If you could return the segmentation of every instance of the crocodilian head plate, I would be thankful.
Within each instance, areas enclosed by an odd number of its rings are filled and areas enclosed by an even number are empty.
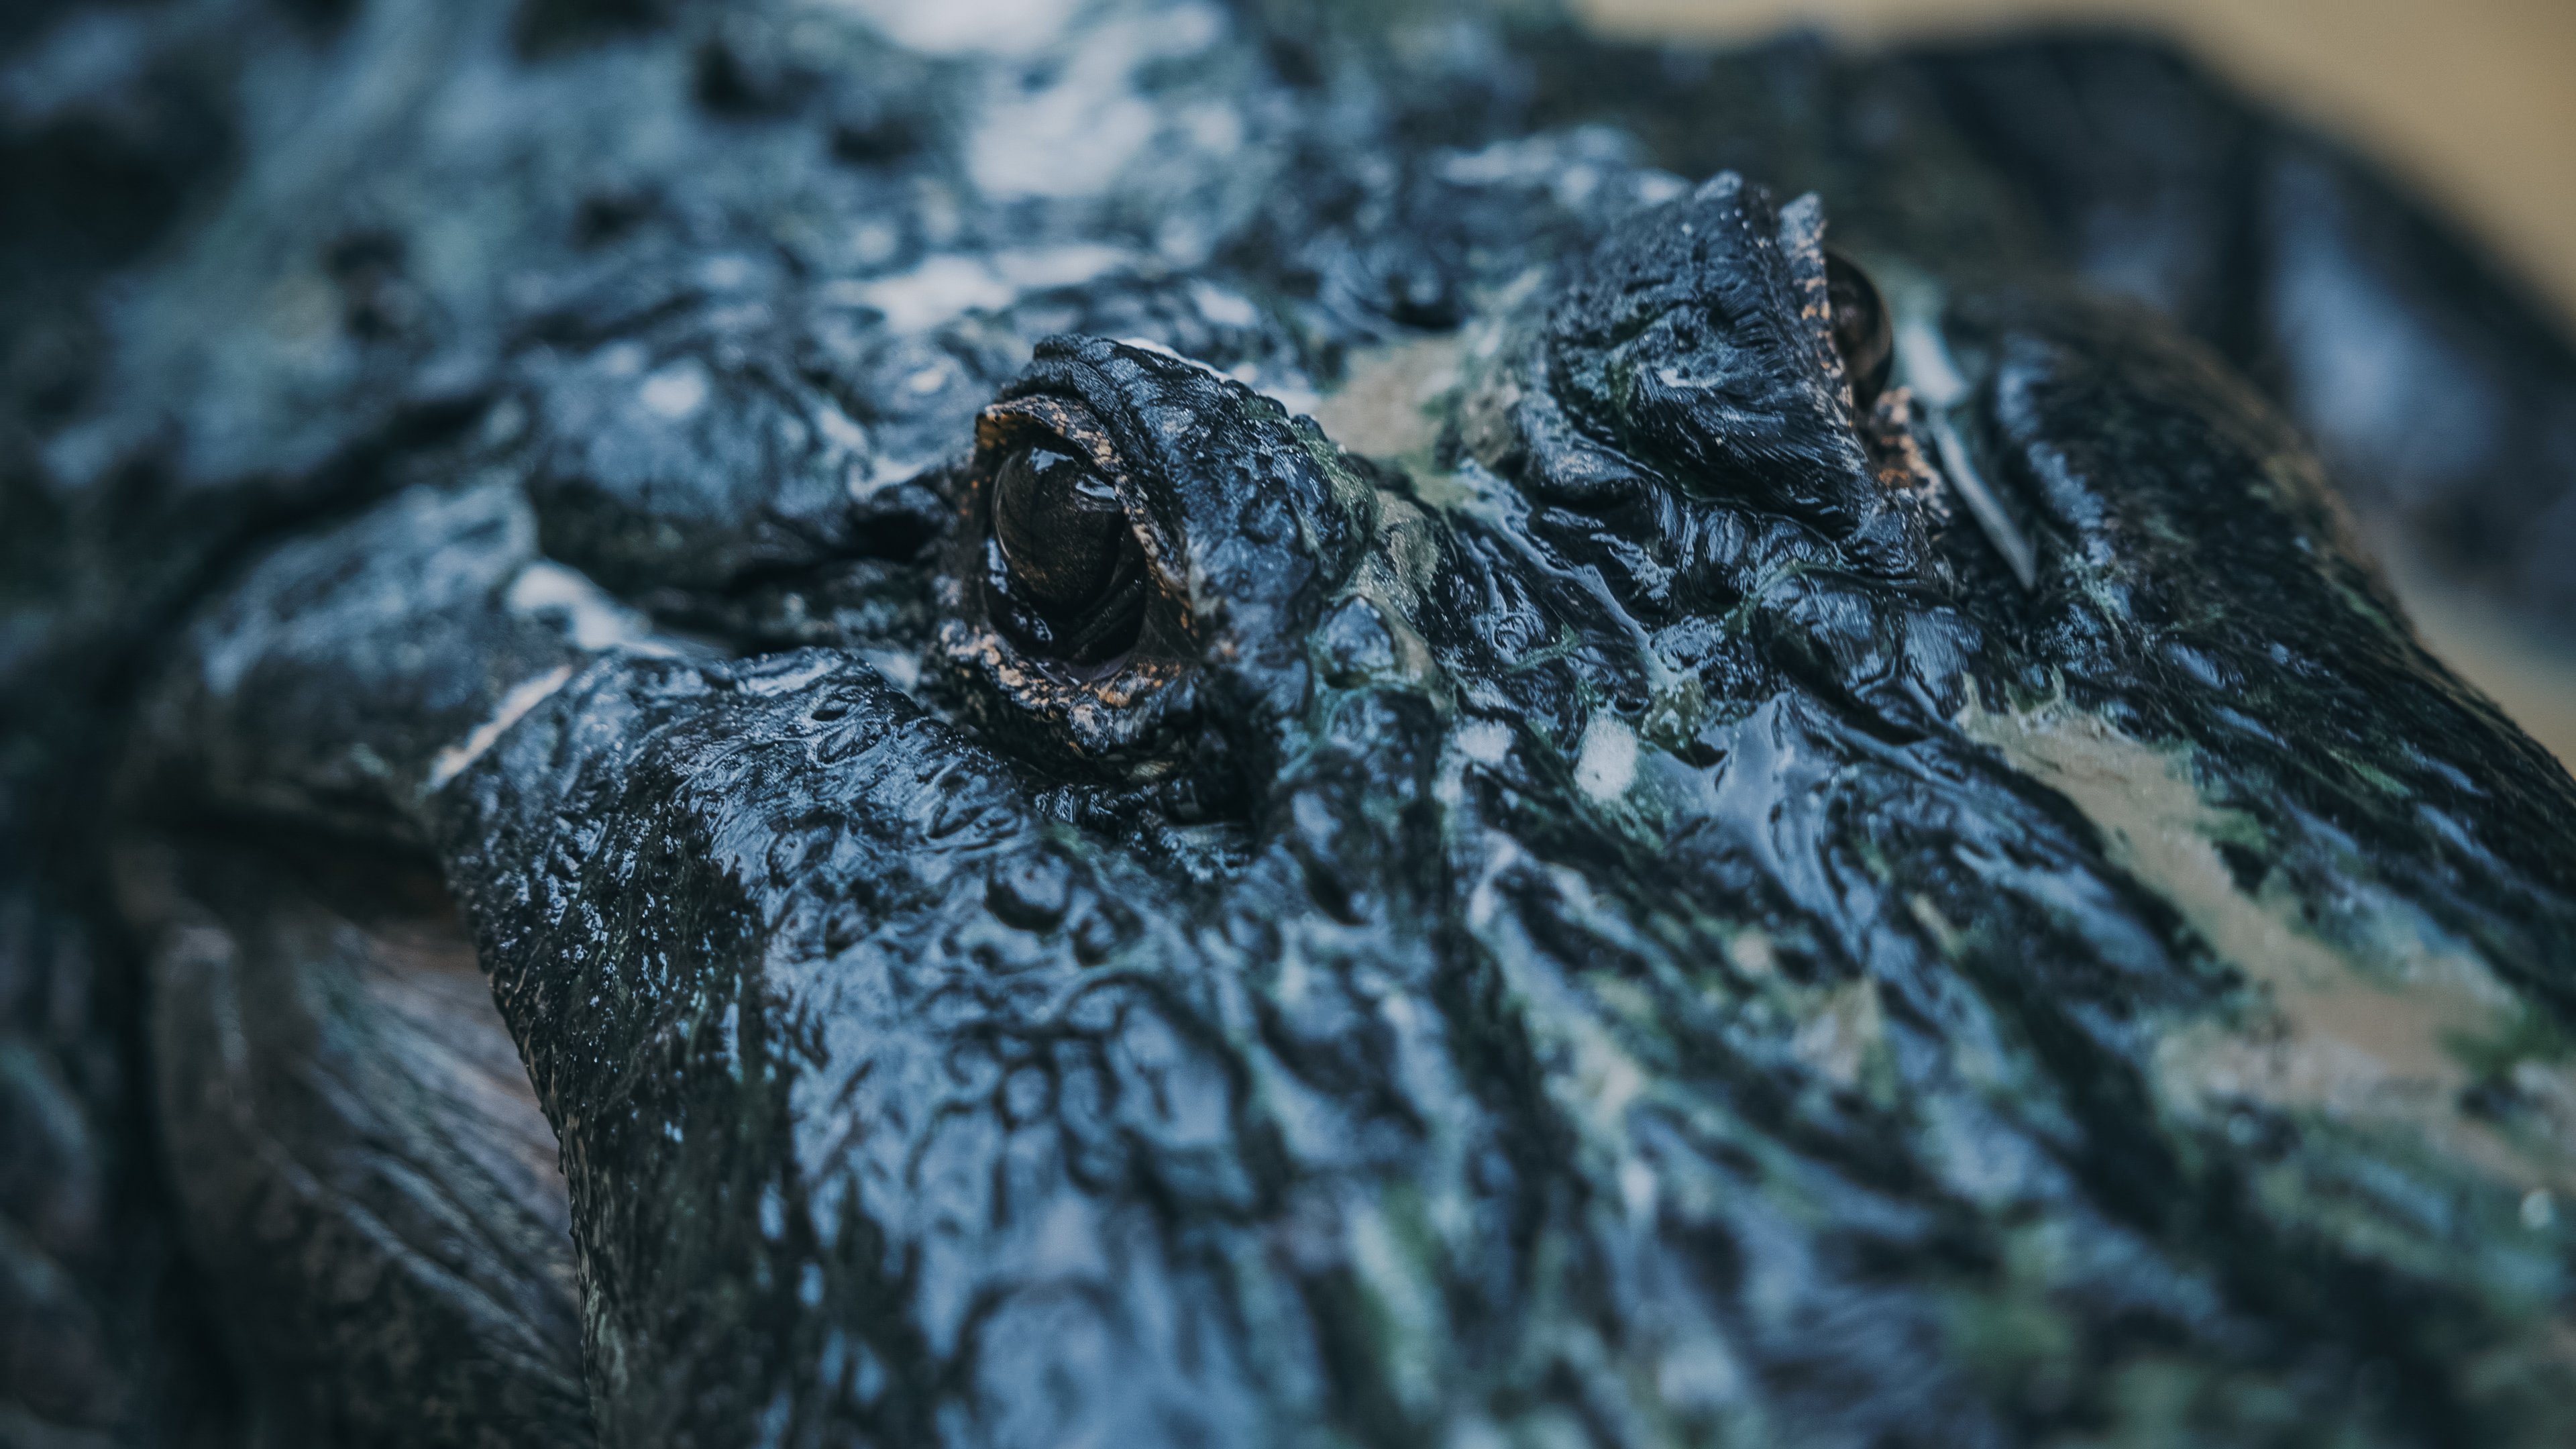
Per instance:
[[[2566,1399],[2557,1195],[2569,1189],[2576,787],[2412,643],[2289,425],[2167,323],[2054,285],[1827,247],[1826,213],[1728,173],[1692,188],[1562,133],[1440,161],[1414,195],[1483,245],[1399,324],[1276,271],[1005,247],[835,280],[739,257],[637,252],[527,327],[492,393],[379,463],[402,487],[256,554],[193,615],[140,714],[126,776],[125,909],[155,948],[152,1060],[182,1214],[279,1412],[402,1434],[588,1432],[610,1443],[1996,1443],[2193,1424],[2230,1441],[2416,1442],[2437,1422],[2545,1436]]]

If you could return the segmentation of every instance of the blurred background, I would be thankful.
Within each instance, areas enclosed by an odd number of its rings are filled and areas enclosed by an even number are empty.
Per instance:
[[[2358,144],[2415,186],[2532,283],[2565,326],[2576,327],[2576,0],[1575,0],[1597,30],[1630,37],[1731,41],[1807,25],[1854,44],[1965,34],[2037,21],[2116,24],[2168,34],[2248,90]],[[2576,767],[2576,642],[2540,638],[2475,600],[2434,588],[2398,559],[2391,571],[2429,644],[2571,765]]]

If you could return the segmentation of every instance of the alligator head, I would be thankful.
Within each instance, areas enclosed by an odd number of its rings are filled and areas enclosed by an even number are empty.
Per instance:
[[[208,1250],[386,1358],[351,1322],[393,1315],[456,1376],[439,1393],[589,1406],[607,1443],[1996,1442],[2054,1414],[2112,1420],[2147,1364],[2190,1384],[2201,1423],[2296,1413],[2365,1430],[2530,1408],[2562,1329],[2530,1266],[2571,1159],[2563,1068],[2502,1047],[2569,1019],[2576,788],[2423,655],[2363,562],[2293,432],[2204,354],[2143,313],[2041,290],[1884,291],[1823,246],[1823,214],[1726,175],[1686,194],[1647,176],[1583,238],[1439,339],[1354,358],[1322,401],[1267,396],[1260,360],[1296,352],[1274,315],[1198,276],[1092,279],[989,322],[927,316],[910,332],[818,284],[576,312],[531,334],[504,398],[408,463],[409,490],[271,552],[201,614],[147,715],[128,798],[190,801],[308,843],[195,837],[154,910],[238,919],[163,948],[159,1070]],[[437,868],[544,1119],[432,1052],[384,1001],[264,1013],[260,962],[401,955],[361,907],[267,904],[313,896],[317,851],[344,874],[395,871],[329,838]],[[248,1141],[338,1140],[369,1112],[448,1145],[439,1182],[293,1188]],[[336,1300],[247,1205],[336,1193],[393,1226],[341,1250],[390,1282]],[[226,1093],[264,1051],[359,1063],[322,1127]],[[1934,340],[1974,387],[1933,423],[1922,356],[1884,365],[1892,323]],[[1999,494],[2036,561],[2026,589],[1960,490]],[[2444,1346],[2476,1343],[2503,1369],[2485,1400],[2458,1385]],[[580,1365],[565,1267],[539,1244],[552,1213],[578,1250]],[[971,330],[1053,334],[1022,368]],[[569,1206],[532,1170],[556,1137]]]

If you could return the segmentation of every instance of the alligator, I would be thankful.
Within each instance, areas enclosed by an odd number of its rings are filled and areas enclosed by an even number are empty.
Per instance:
[[[2397,541],[2545,628],[2576,629],[2576,349],[2529,290],[2368,162],[2142,37],[2074,31],[1852,51],[1806,35],[1724,51],[1610,42],[1541,3],[1146,0],[180,0],[110,7],[37,0],[0,19],[6,418],[0,430],[0,1440],[33,1445],[2553,1445],[2576,1440],[2576,782],[2421,646],[2371,551]]]

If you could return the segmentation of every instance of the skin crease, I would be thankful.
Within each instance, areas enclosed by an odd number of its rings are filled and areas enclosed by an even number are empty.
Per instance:
[[[11,1420],[131,1442],[538,1444],[2558,1444],[2570,1431],[2565,1203],[2576,1190],[2576,783],[2424,654],[2353,542],[2347,507],[2420,528],[2537,617],[2559,606],[2539,564],[2570,475],[2542,467],[2576,362],[2437,228],[2355,166],[2134,43],[2081,37],[1853,59],[1801,44],[1713,59],[1596,46],[1522,13],[1138,4],[946,36],[806,9],[650,12],[562,3],[124,19],[140,96],[303,95],[330,125],[242,108],[212,141],[144,106],[119,122],[154,246],[44,257],[82,304],[13,300],[88,376],[13,403],[10,691],[8,781],[11,1120],[51,1124],[0,1153],[23,1322],[1,1370]],[[1145,602],[1125,652],[1067,662],[997,606],[992,489],[1033,444],[1091,467],[1135,531]],[[1965,375],[1955,427],[2038,556],[2025,591],[1944,478],[1917,362],[1859,407],[1834,336],[1828,241]],[[2394,449],[2335,361],[2363,341],[2443,430]],[[40,1015],[92,1075],[25,1046]]]

